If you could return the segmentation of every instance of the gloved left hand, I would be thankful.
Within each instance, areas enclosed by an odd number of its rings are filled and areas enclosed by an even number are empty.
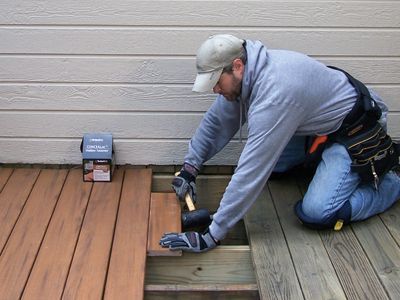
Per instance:
[[[214,248],[219,245],[219,241],[215,240],[212,236],[208,229],[204,233],[192,232],[194,231],[179,233],[165,233],[160,241],[160,245],[165,248],[168,247],[171,251],[178,250],[182,250],[188,252],[195,252],[199,253],[201,252],[205,252]]]

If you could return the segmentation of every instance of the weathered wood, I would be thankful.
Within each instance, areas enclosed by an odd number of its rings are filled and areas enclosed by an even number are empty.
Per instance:
[[[4,186],[8,180],[10,176],[13,171],[13,169],[11,168],[0,168],[0,194],[3,189]]]
[[[266,188],[264,189],[244,219],[252,254],[253,262],[261,299],[303,299],[302,293],[285,239],[284,235],[274,208],[272,202],[272,200]]]
[[[236,26],[277,27],[281,26],[298,27],[365,27],[390,28],[399,26],[400,4],[395,1],[366,1],[369,5],[361,5],[357,2],[349,1],[258,1],[256,6],[254,1],[232,1],[227,10],[225,1],[138,1],[114,0],[112,6],[107,0],[98,1],[95,8],[90,0],[76,1],[66,1],[59,3],[50,2],[45,5],[39,0],[18,2],[18,7],[13,0],[3,0],[0,4],[1,11],[0,20],[2,24],[63,25],[101,25],[160,26],[210,26],[214,24],[227,27]]]
[[[178,285],[205,284],[212,285],[217,283],[222,284],[255,284],[254,272],[252,267],[249,246],[220,246],[211,251],[199,254],[197,253],[189,253],[185,252],[181,257],[148,257],[146,269],[146,285],[150,284],[153,285],[161,284]]]
[[[285,233],[286,238],[291,255],[302,290],[303,294],[306,299],[344,299],[346,298],[328,255],[317,231],[308,229],[300,224],[295,215],[293,209],[294,205],[302,196],[295,180],[288,178],[289,179],[269,181],[268,185],[279,217],[280,222]]]
[[[374,217],[359,223],[355,223],[351,225],[362,247],[384,287],[391,299],[400,299],[400,249],[387,229],[378,216]]]
[[[329,230],[321,232],[322,239],[338,276],[347,298],[348,299],[389,299],[384,288],[380,282],[371,265],[368,258],[359,243],[350,226],[345,227],[340,231],[331,231]]]
[[[123,171],[117,169],[113,176],[113,181],[109,183],[94,183],[94,184],[78,241],[68,277],[63,295],[63,299],[99,299],[102,297],[104,288],[112,242],[122,183],[123,181]]]
[[[151,187],[152,169],[129,169],[125,171],[125,176],[114,240],[104,297],[106,299],[142,299],[143,295],[146,258],[146,250],[151,193]]]
[[[92,183],[82,182],[82,170],[75,169],[70,171],[49,225],[33,268],[23,294],[23,299],[60,299],[62,294],[75,248],[78,238],[90,193],[92,187]]]
[[[9,236],[22,210],[40,171],[37,169],[16,169],[13,173],[4,187],[0,195],[0,254],[1,254]]]
[[[16,224],[12,234],[7,243],[0,258],[0,294],[3,299],[19,299],[23,290],[34,262],[43,237],[55,206],[66,176],[68,172],[67,170],[42,170],[32,191]]]
[[[400,202],[397,202],[394,206],[385,212],[381,214],[380,215],[381,218],[393,237],[396,241],[399,246],[400,244]]]
[[[171,251],[167,248],[162,248],[159,243],[160,239],[165,232],[182,232],[181,219],[181,207],[179,201],[176,197],[175,193],[151,193],[151,199],[150,212],[148,236],[147,253],[150,256],[181,256],[183,251]]]

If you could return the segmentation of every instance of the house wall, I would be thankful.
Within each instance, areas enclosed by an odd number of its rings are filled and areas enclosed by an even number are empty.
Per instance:
[[[61,164],[82,162],[79,148],[81,136],[87,132],[112,132],[115,139],[117,164],[180,164],[187,150],[188,141],[214,98],[211,94],[195,94],[190,91],[195,75],[195,54],[198,47],[210,34],[229,33],[245,38],[262,40],[269,48],[284,48],[303,52],[325,63],[344,68],[381,94],[390,106],[389,131],[394,136],[400,138],[400,1],[163,1],[99,0],[95,1],[1,0],[0,5],[0,163],[32,163]],[[235,139],[209,164],[235,164],[242,145]]]

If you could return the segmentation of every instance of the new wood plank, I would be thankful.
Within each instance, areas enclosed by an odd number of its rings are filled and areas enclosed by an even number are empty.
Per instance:
[[[345,292],[347,299],[389,299],[372,266],[368,258],[359,243],[350,226],[346,226],[340,231],[333,231],[329,230],[321,232],[322,239]]]
[[[13,169],[11,168],[0,168],[0,194],[3,188],[10,176],[13,171]]]
[[[293,178],[286,178],[282,180],[269,181],[268,183],[275,206],[283,229],[285,234],[293,261],[305,299],[344,299],[346,298],[331,262],[320,237],[317,231],[308,229],[301,225],[294,213],[293,206],[302,196],[296,182]]]
[[[400,299],[400,249],[379,217],[377,216],[364,221],[352,224],[352,227],[363,249],[367,255],[369,260],[391,299]]]
[[[17,223],[9,240],[8,241],[0,258],[0,294],[2,299],[19,299],[27,280],[42,240],[67,174],[68,170],[42,170]]]
[[[254,270],[252,265],[251,252],[247,244],[242,246],[220,246],[210,251],[202,253],[190,253],[186,252],[180,257],[148,257],[146,267],[146,286],[151,285],[174,285],[178,288],[194,284],[205,285],[210,288],[214,285],[221,285],[226,286],[238,284],[256,284],[256,280]]]
[[[245,223],[252,254],[253,262],[261,299],[303,299],[303,295],[300,286],[283,233],[270,196],[265,187],[264,189],[245,217]]]
[[[176,197],[175,193],[151,193],[151,199],[150,212],[148,236],[147,252],[149,256],[181,256],[183,251],[171,251],[167,248],[161,247],[159,243],[160,239],[165,232],[182,232],[181,221],[181,207],[179,201]]]
[[[152,173],[151,169],[127,169],[121,196],[121,200],[113,245],[104,298],[107,299],[143,299],[143,294],[146,258],[147,238],[151,191],[151,181]]]
[[[37,169],[16,169],[9,179],[0,196],[0,253],[2,253],[7,240],[24,206],[40,171]]]
[[[62,294],[82,223],[90,193],[92,187],[92,183],[82,182],[82,169],[75,169],[70,171],[64,186],[55,210],[28,281],[23,294],[23,299],[60,299]]]
[[[63,295],[63,299],[100,299],[103,294],[114,230],[123,178],[123,171],[116,169],[112,182],[104,183],[95,182],[93,187],[86,213],[68,277]]]

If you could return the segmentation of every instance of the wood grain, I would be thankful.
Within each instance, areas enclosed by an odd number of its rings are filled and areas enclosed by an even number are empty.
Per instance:
[[[13,233],[8,241],[0,258],[0,294],[3,299],[19,299],[21,295],[40,246],[43,237],[55,206],[66,176],[68,172],[67,170],[42,170],[35,185],[13,230]]]
[[[148,237],[147,252],[149,256],[181,256],[183,251],[171,251],[167,248],[162,248],[159,243],[160,239],[165,232],[182,232],[181,221],[181,207],[179,201],[176,197],[175,193],[151,193],[151,199],[149,223]]]
[[[300,284],[305,298],[308,299],[345,299],[346,297],[341,286],[325,248],[317,231],[308,229],[300,224],[295,215],[293,209],[294,205],[302,196],[295,180],[290,178],[283,180],[275,180],[268,183],[280,221],[286,237],[288,245]]]
[[[247,244],[242,246],[220,246],[208,252],[200,253],[190,253],[186,252],[180,257],[148,257],[146,269],[146,285],[173,285],[182,286],[194,284],[208,285],[255,284],[256,281],[251,259],[251,251]]]
[[[264,189],[245,217],[245,225],[251,249],[254,267],[261,299],[303,299],[303,295],[291,259],[290,253],[286,243],[284,234],[280,225],[268,191]]]
[[[13,171],[13,169],[11,168],[0,168],[0,194],[3,189],[4,186],[8,180],[10,176]]]
[[[36,169],[16,169],[11,176],[0,195],[0,252],[1,254],[9,236],[20,215],[23,208],[35,182],[39,174],[40,170]]]
[[[325,231],[321,232],[322,239],[345,292],[347,299],[389,299],[384,288],[380,282],[369,260],[359,243],[350,226],[349,227],[345,227],[340,231]]]
[[[70,171],[65,183],[56,208],[51,220],[33,268],[31,272],[30,277],[24,290],[23,299],[60,299],[62,294],[75,248],[78,238],[90,193],[92,187],[92,183],[82,182],[82,169],[76,169]]]
[[[381,214],[380,215],[384,223],[399,246],[400,244],[400,202],[398,201],[395,205],[385,212]]]
[[[400,299],[400,249],[398,245],[379,217],[374,217],[359,223],[352,224],[352,227],[360,243],[376,273],[384,286],[388,294],[391,299]]]
[[[113,181],[108,183],[94,183],[94,184],[80,234],[71,266],[62,299],[100,299],[103,294],[104,286],[106,277],[114,230],[123,179],[123,171],[117,169],[113,176]]]
[[[114,240],[104,296],[105,299],[142,299],[143,295],[145,271],[148,225],[149,219],[151,183],[152,174],[151,169],[128,169],[125,176]]]

